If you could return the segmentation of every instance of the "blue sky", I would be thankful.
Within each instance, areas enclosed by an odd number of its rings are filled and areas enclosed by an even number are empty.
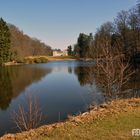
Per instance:
[[[127,10],[136,5],[137,0],[0,0],[0,17],[3,17],[4,20],[17,26],[27,34],[32,37],[36,37],[47,44],[55,48],[65,49],[68,45],[76,43],[77,38],[80,32],[84,33],[88,33],[92,32],[94,34],[97,28],[103,23],[107,21],[113,21],[119,11],[123,10]]]

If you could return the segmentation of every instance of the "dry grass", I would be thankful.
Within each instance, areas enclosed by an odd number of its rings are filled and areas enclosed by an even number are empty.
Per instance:
[[[30,56],[25,58],[30,58],[31,59],[43,57],[49,60],[54,59],[76,59],[78,57],[70,56]]]
[[[72,56],[49,56],[46,58],[50,61],[57,60],[77,60],[79,58]]]

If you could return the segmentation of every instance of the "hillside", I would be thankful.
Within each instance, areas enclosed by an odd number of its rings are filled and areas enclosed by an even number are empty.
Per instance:
[[[23,31],[20,31],[15,25],[9,24],[8,25],[10,30],[11,36],[11,45],[12,51],[14,55],[15,58],[15,56],[18,57],[35,56],[38,55],[51,55],[52,53],[51,47],[49,46],[44,43],[43,43],[39,40],[35,38],[31,38],[31,37],[23,33]]]

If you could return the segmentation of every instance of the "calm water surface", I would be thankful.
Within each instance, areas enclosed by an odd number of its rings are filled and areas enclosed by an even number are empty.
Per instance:
[[[75,115],[86,110],[91,103],[96,103],[98,104],[104,101],[102,94],[97,89],[95,85],[91,87],[88,80],[88,76],[84,69],[88,68],[90,65],[94,65],[94,63],[88,63],[77,61],[53,61],[55,62],[50,62],[46,64],[22,65],[24,66],[12,66],[0,68],[0,135],[2,135],[9,132],[13,132],[17,131],[13,122],[12,121],[12,112],[17,109],[19,105],[25,106],[25,101],[27,96],[36,97],[38,98],[42,111],[47,117],[47,118],[43,120],[42,124],[47,124],[52,123],[66,119],[68,115]]]

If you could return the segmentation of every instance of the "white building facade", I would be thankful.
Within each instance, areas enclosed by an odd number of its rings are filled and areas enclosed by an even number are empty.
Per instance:
[[[68,54],[67,50],[63,50],[65,51],[53,51],[53,56],[68,56]]]

